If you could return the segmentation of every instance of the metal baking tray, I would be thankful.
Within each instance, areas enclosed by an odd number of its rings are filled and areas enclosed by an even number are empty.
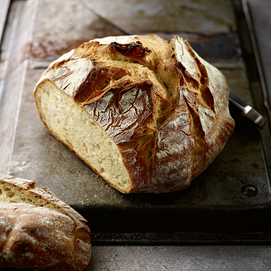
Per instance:
[[[49,187],[57,196],[77,210],[89,221],[93,245],[110,244],[208,244],[248,243],[271,243],[270,201],[271,137],[270,133],[269,104],[267,99],[268,91],[264,87],[259,64],[251,35],[246,12],[242,1],[214,1],[217,10],[211,11],[207,4],[204,8],[207,15],[199,18],[199,23],[190,29],[176,29],[172,26],[168,32],[160,29],[150,28],[128,29],[126,33],[157,33],[167,38],[175,34],[184,36],[199,54],[221,70],[227,78],[231,91],[260,112],[269,123],[261,131],[241,116],[239,110],[230,105],[230,111],[236,122],[236,128],[224,149],[210,166],[192,182],[190,187],[182,191],[160,195],[150,194],[122,194],[112,188],[48,132],[39,119],[33,97],[33,89],[41,74],[52,60],[86,40],[107,35],[123,35],[123,26],[109,17],[105,17],[96,9],[91,10],[87,4],[96,1],[67,1],[62,16],[57,11],[61,1],[50,1],[49,5],[37,0],[28,1],[11,1],[9,10],[1,42],[0,121],[0,172],[6,174],[34,180],[37,187]],[[223,17],[211,19],[219,11],[231,19],[226,30],[223,27]],[[203,26],[211,20],[213,29],[209,34]],[[191,8],[189,1],[182,0],[182,7]],[[72,10],[74,16],[68,16]],[[170,27],[175,22],[168,22]],[[169,1],[158,1],[163,4]],[[81,20],[81,16],[89,20]]]

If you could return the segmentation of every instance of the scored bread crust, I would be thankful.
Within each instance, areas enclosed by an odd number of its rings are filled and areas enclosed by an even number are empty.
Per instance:
[[[41,119],[50,132],[107,181],[112,186],[124,193],[164,193],[180,190],[188,187],[193,179],[209,166],[214,159],[222,150],[233,131],[235,124],[229,113],[228,104],[229,89],[225,78],[220,71],[205,61],[192,49],[187,41],[177,36],[173,37],[169,43],[155,34],[144,36],[125,36],[96,39],[85,43],[54,61],[43,74],[38,82],[34,91],[35,102]],[[98,145],[99,152],[95,148],[95,141]]]
[[[62,271],[78,271],[82,270],[88,265],[91,255],[90,232],[87,222],[83,217],[72,208],[59,199],[47,188],[35,188],[34,182],[29,180],[17,178],[0,174],[0,267],[27,268],[35,270]]]

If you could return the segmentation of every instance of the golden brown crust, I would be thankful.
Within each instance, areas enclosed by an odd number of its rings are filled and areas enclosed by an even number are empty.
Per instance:
[[[41,78],[36,87],[34,95],[48,79],[62,92],[74,99],[74,106],[84,111],[113,139],[121,154],[123,163],[128,172],[131,182],[130,188],[125,189],[112,183],[109,178],[104,177],[108,183],[120,191],[126,193],[162,193],[174,191],[186,188],[196,176],[200,174],[212,161],[220,153],[234,128],[234,122],[229,113],[228,106],[228,100],[229,88],[223,75],[214,67],[198,56],[186,41],[174,35],[170,43],[155,35],[146,36],[134,36],[112,37],[98,39],[85,43],[61,59],[54,62]],[[87,160],[70,145],[65,144],[88,164],[92,166]],[[61,141],[65,143],[52,127],[48,129]],[[71,74],[81,77],[74,84]],[[80,61],[84,69],[76,69]],[[38,110],[43,121],[42,113],[37,102]],[[67,82],[71,83],[67,89]]]
[[[54,271],[61,270],[76,271],[83,270],[88,264],[91,255],[90,232],[85,220],[82,216],[69,206],[60,200],[47,188],[34,188],[34,182],[27,180],[4,175],[0,174],[0,260],[0,267],[6,267],[40,269]]]

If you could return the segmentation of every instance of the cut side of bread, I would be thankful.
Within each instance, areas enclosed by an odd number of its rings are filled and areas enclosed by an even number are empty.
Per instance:
[[[66,95],[62,95],[60,91],[51,81],[47,80],[40,85],[40,90],[37,94],[36,98],[42,112],[51,112],[50,115],[44,114],[44,121],[46,125],[56,138],[58,138],[70,149],[80,154],[80,158],[83,160],[105,179],[110,179],[112,184],[116,184],[117,187],[123,187],[124,190],[128,189],[131,185],[128,172],[122,162],[121,155],[115,143],[96,122],[91,119],[86,111],[82,110],[79,106],[75,105],[71,98]],[[72,117],[66,117],[70,115],[71,113]]]
[[[225,78],[220,71],[202,59],[182,38],[174,36],[170,43],[155,35],[133,36],[110,37],[93,40],[83,44],[52,63],[40,78],[34,91],[35,102],[41,119],[50,132],[111,185],[122,193],[164,193],[180,190],[188,187],[193,179],[206,169],[221,151],[234,130],[234,122],[229,113],[228,106],[229,89]]]
[[[85,219],[73,209],[55,196],[48,188],[35,188],[35,183],[29,180],[17,178],[0,174],[0,267],[26,268],[52,271],[56,270],[78,271],[82,270],[88,265],[91,255],[90,232]]]

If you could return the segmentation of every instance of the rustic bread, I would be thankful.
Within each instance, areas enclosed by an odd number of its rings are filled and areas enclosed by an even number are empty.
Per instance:
[[[192,180],[204,170],[221,151],[234,129],[234,122],[229,113],[228,106],[229,87],[221,72],[198,56],[186,41],[177,36],[173,37],[170,43],[156,35],[125,36],[96,39],[85,43],[54,61],[43,74],[38,82],[34,91],[35,102],[41,119],[50,132],[116,189],[124,193],[164,193],[183,189],[189,186]]]
[[[85,220],[82,216],[69,206],[60,200],[47,188],[34,188],[34,182],[27,180],[4,175],[0,174],[0,267],[27,268],[36,270],[61,271],[77,271],[82,270],[88,265],[91,253],[90,232]]]

